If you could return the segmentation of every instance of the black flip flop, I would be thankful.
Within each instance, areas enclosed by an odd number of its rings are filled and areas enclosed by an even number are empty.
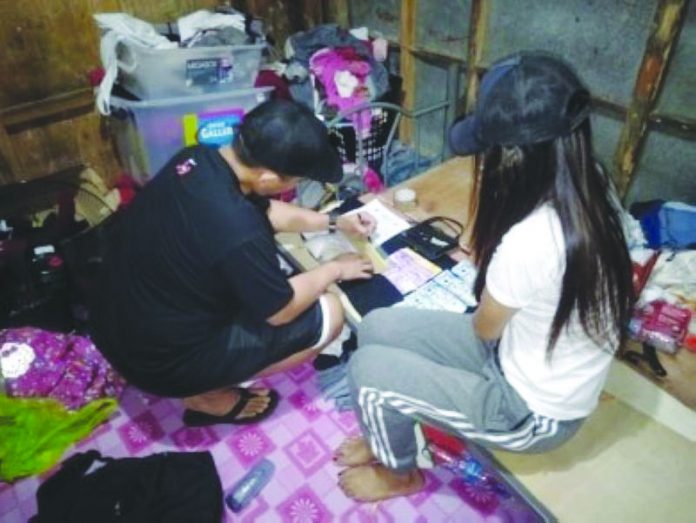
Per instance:
[[[204,413],[188,409],[183,413],[183,421],[186,426],[195,427],[212,425],[217,424],[236,424],[241,425],[257,423],[270,416],[278,405],[279,399],[278,393],[274,390],[270,389],[268,395],[270,402],[264,410],[254,415],[241,418],[237,417],[244,409],[250,399],[263,396],[245,388],[237,388],[239,395],[239,400],[231,410],[226,414],[219,416]]]

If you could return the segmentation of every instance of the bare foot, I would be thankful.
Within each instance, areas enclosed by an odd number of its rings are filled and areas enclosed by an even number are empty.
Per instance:
[[[403,473],[397,473],[380,464],[376,465],[364,465],[348,468],[339,474],[339,486],[347,496],[358,501],[376,501],[393,497],[410,495],[420,491],[424,485],[424,478],[420,471],[416,469]]]
[[[365,465],[374,462],[376,459],[366,441],[361,437],[352,437],[344,440],[334,454],[334,460],[338,465],[350,467],[360,465]]]

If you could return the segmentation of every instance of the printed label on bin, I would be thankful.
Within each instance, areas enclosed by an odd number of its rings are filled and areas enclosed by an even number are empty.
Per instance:
[[[184,145],[189,146],[198,143],[206,145],[222,146],[231,143],[236,128],[242,120],[244,114],[244,110],[238,108],[225,111],[213,112],[197,114],[193,113],[184,115],[183,119],[184,135]]]
[[[233,67],[230,58],[217,58],[213,59],[195,59],[186,61],[186,86],[215,85],[221,83],[227,83],[233,81]]]

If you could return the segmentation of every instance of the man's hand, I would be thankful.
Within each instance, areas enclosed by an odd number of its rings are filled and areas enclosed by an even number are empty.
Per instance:
[[[371,261],[357,254],[347,253],[338,256],[329,262],[336,265],[338,269],[338,281],[346,281],[358,279],[368,279],[372,277],[374,269]]]
[[[366,212],[359,212],[348,215],[343,215],[339,216],[336,222],[337,229],[349,235],[355,235],[368,238],[374,232],[376,225],[376,221],[373,216]]]

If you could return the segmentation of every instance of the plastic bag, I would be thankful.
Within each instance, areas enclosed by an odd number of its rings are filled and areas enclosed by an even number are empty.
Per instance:
[[[658,248],[662,246],[667,246],[673,249],[691,248],[696,245],[696,206],[674,201],[666,202],[658,199],[645,202],[635,203],[631,206],[631,213],[637,217],[644,232],[647,242],[647,246],[651,248]]]
[[[664,352],[674,353],[684,340],[691,320],[691,313],[688,309],[667,303],[663,300],[655,300],[636,310],[629,324],[629,334],[638,341],[647,343]]]
[[[112,399],[102,399],[94,401],[79,410],[70,412],[60,402],[50,399],[9,398],[0,394],[0,480],[11,481],[24,476],[42,473],[58,462],[67,447],[85,437],[97,426],[108,419],[117,406],[117,402]]]

